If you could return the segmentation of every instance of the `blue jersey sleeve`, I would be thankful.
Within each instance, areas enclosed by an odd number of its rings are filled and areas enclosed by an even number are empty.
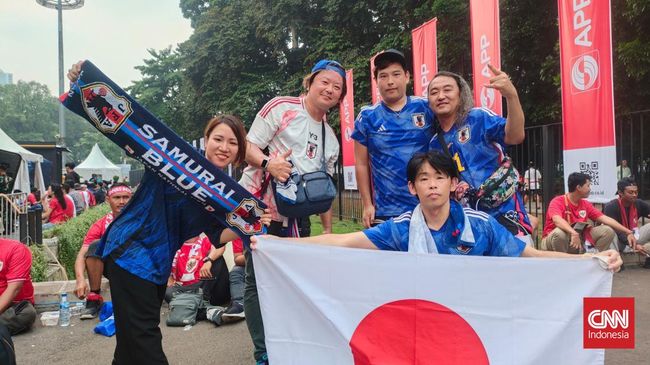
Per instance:
[[[485,132],[485,136],[488,142],[496,142],[502,145],[502,146],[506,146],[505,141],[505,129],[506,119],[496,114],[488,109],[481,108],[480,110],[483,115],[483,127]]]
[[[406,224],[406,228],[405,230],[402,223],[397,223],[392,219],[374,227],[364,230],[363,232],[374,245],[380,250],[399,251],[408,251],[408,221]]]
[[[354,130],[352,134],[351,133],[351,138],[365,146],[369,145],[368,144],[367,128],[368,128],[365,118],[363,116],[363,110],[359,112],[359,113],[355,121],[354,126]]]
[[[497,256],[520,257],[525,247],[525,243],[522,241],[516,238],[499,223],[494,218],[489,217],[488,221],[484,223],[490,226],[485,232],[490,232],[490,243],[489,256]]]

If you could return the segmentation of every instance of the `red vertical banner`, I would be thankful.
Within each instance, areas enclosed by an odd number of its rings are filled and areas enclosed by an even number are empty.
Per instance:
[[[354,144],[351,135],[354,129],[354,103],[353,80],[353,70],[346,70],[346,79],[347,93],[340,105],[340,109],[339,113],[340,117],[341,139],[342,154],[344,181],[344,188],[347,190],[356,190],[357,186],[355,170]]]
[[[596,1],[584,0],[558,0],[560,39],[562,111],[564,138],[564,173],[566,177],[573,172],[584,172],[591,176],[592,189],[589,200],[596,202],[606,202],[614,197],[616,189],[616,149],[615,145],[611,27],[611,5],[609,0]]]
[[[374,69],[375,71],[374,62],[375,58],[377,54],[373,56],[372,56],[370,60],[371,87],[372,103],[373,105],[381,101],[382,99],[377,86],[376,79],[374,75]]]
[[[484,87],[484,85],[489,83],[489,79],[493,76],[487,65],[490,64],[499,69],[501,68],[500,61],[500,38],[499,15],[499,4],[498,0],[470,0],[471,42],[472,56],[474,99],[475,105],[489,109],[500,115],[502,114],[502,98],[500,93],[494,89]]]
[[[438,68],[437,63],[437,18],[433,18],[427,22],[412,31],[413,65],[414,95],[419,96],[427,96],[427,87],[432,78],[437,72]]]

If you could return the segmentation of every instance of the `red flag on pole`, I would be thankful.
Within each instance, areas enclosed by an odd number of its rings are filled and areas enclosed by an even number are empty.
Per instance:
[[[471,39],[473,74],[473,79],[474,97],[475,105],[489,109],[498,114],[502,114],[502,98],[500,93],[494,89],[482,86],[489,83],[489,79],[493,76],[487,65],[490,64],[499,69],[501,68],[500,61],[500,42],[499,11],[498,0],[470,0]]]
[[[413,63],[414,94],[417,96],[426,96],[428,85],[432,77],[438,72],[437,61],[437,35],[436,30],[437,22],[437,18],[433,18],[427,22],[412,31]]]
[[[562,108],[564,145],[564,177],[573,172],[584,172],[591,176],[592,187],[590,200],[596,202],[606,202],[614,197],[616,189],[616,154],[614,128],[614,116],[610,1],[568,0],[558,0],[560,39]]]
[[[374,63],[375,57],[379,54],[375,54],[377,55],[372,56],[370,60],[371,86],[372,104],[375,104],[382,100],[379,90],[377,86],[376,80],[374,76],[374,69],[375,71]]]
[[[356,190],[357,188],[355,169],[354,144],[351,135],[354,130],[354,103],[353,80],[353,70],[346,70],[346,79],[347,93],[340,105],[340,114],[341,139],[342,155],[344,179],[344,188],[347,190]]]

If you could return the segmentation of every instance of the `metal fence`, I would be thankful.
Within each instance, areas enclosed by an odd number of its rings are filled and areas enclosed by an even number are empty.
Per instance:
[[[24,243],[34,242],[38,236],[40,243],[41,232],[40,209],[38,213],[38,221],[35,220],[35,214],[34,210],[29,210],[27,202],[27,193],[16,193],[12,194],[0,194],[0,237],[20,241]]]

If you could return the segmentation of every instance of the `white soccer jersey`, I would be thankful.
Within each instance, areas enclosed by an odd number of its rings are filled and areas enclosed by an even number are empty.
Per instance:
[[[323,142],[322,122],[314,120],[305,109],[304,99],[297,97],[276,97],[267,103],[258,113],[248,133],[247,140],[262,149],[269,147],[269,157],[272,158],[291,149],[290,159],[301,174],[321,170],[321,157],[323,153],[322,140]],[[340,148],[338,139],[331,127],[326,122],[325,127],[325,158],[327,171],[331,176],[334,172],[334,166],[338,158]],[[263,169],[247,166],[239,183],[245,187],[253,194],[257,194],[261,188]],[[270,183],[262,200],[270,207],[274,220],[280,220],[281,216],[277,212]]]

